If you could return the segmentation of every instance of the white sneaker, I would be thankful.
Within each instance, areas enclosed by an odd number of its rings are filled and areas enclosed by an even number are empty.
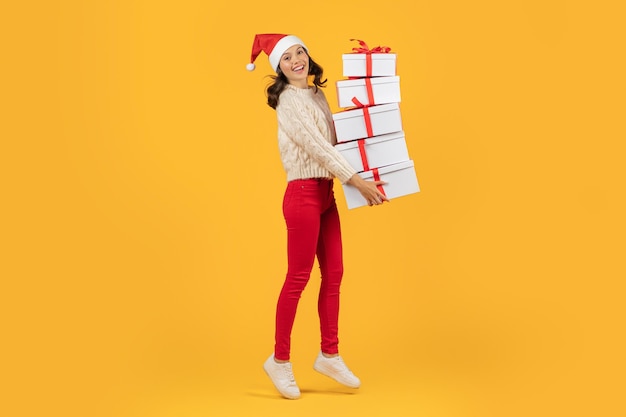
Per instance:
[[[360,379],[353,374],[343,361],[343,359],[339,356],[329,358],[325,357],[321,351],[318,355],[313,367],[317,371],[329,377],[342,384],[351,388],[360,388]]]
[[[277,363],[274,359],[274,353],[264,363],[263,368],[277,389],[285,398],[292,399],[296,399],[300,397],[300,391],[296,383],[292,370],[292,366],[290,362],[282,363]]]

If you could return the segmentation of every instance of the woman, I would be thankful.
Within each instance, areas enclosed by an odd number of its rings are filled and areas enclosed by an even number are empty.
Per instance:
[[[264,369],[280,393],[286,398],[295,399],[301,396],[294,377],[290,360],[290,339],[299,299],[309,279],[316,255],[322,276],[318,301],[321,335],[321,349],[314,363],[314,369],[351,388],[359,388],[360,381],[345,364],[338,351],[338,320],[340,288],[343,272],[342,246],[339,216],[333,192],[333,177],[357,188],[370,206],[381,204],[388,199],[376,188],[383,181],[364,181],[334,147],[336,140],[330,108],[320,87],[324,87],[323,70],[308,54],[308,50],[302,40],[292,35],[264,34],[255,36],[252,54],[252,63],[262,51],[266,53],[276,74],[274,81],[267,89],[268,105],[276,110],[278,122],[278,139],[281,158],[288,180],[283,202],[283,211],[288,233],[288,271],[277,303],[274,353],[264,362]],[[250,63],[247,69],[254,70],[254,64]],[[308,85],[311,77],[313,85]]]

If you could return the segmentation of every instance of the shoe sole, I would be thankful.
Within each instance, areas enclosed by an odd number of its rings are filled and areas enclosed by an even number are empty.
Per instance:
[[[322,374],[345,386],[350,388],[357,389],[360,387],[360,384],[356,385],[348,383],[347,383],[336,378],[330,373],[326,371],[326,369],[316,363],[315,365],[314,363],[313,369]]]

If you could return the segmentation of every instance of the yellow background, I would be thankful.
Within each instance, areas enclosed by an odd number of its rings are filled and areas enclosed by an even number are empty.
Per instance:
[[[235,2],[114,0],[108,1],[18,1],[1,6],[1,220],[2,336],[0,414],[7,416],[161,417],[224,416],[435,416],[440,417],[624,415],[624,286],[624,115],[625,111],[624,14],[619,1],[487,1]],[[272,349],[274,305],[285,273],[285,233],[281,210],[284,176],[277,151],[275,112],[265,105],[264,90],[271,72],[265,54],[258,58],[256,72],[246,72],[254,33],[293,33],[303,38],[330,81],[326,91],[333,111],[338,111],[334,83],[341,78],[341,55],[357,45],[350,38],[391,47],[398,55],[404,129],[422,191],[379,207],[348,210],[337,182],[337,195],[343,223],[346,269],[341,318],[341,351],[364,384],[355,395],[311,370],[319,341],[315,302],[319,277],[316,270],[301,302],[293,337],[293,364],[304,397],[298,401],[281,400],[260,367]]]

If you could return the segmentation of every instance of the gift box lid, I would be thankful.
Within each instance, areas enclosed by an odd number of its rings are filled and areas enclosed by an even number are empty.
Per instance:
[[[414,167],[414,163],[413,160],[406,161],[378,168],[378,172],[380,176],[393,172],[408,168]],[[359,173],[359,175],[365,179],[372,178],[373,176],[373,171],[372,170]]]
[[[373,77],[369,78],[372,85],[391,83],[399,83],[399,76],[383,76],[381,77]],[[361,86],[365,85],[365,79],[363,78],[356,79],[340,80],[336,82],[337,87],[348,87]]]
[[[339,120],[344,119],[361,116],[363,115],[363,108],[353,108],[355,109],[350,109],[333,114],[333,120]],[[371,106],[367,108],[370,114],[382,113],[382,112],[399,110],[399,106],[398,103],[389,103],[391,104],[386,104]]]
[[[371,145],[376,144],[387,141],[397,139],[401,139],[405,137],[404,132],[400,131],[401,132],[397,132],[366,138],[365,140],[367,145]],[[348,142],[338,143],[335,147],[337,150],[342,151],[358,147],[358,140],[354,140]]]
[[[396,54],[394,53],[371,53],[372,60],[396,60]],[[357,53],[350,53],[344,54],[342,56],[344,60],[360,60],[364,59],[367,54]]]

